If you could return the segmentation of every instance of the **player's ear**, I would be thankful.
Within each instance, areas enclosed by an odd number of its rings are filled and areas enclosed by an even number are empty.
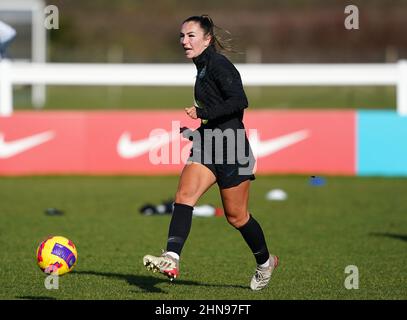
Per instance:
[[[209,33],[205,35],[205,46],[207,47],[211,45],[212,39],[212,35],[210,35]]]

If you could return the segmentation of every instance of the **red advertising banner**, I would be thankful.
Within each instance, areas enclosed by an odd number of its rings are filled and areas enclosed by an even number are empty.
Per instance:
[[[179,174],[189,154],[191,142],[181,137],[178,129],[184,126],[195,128],[199,126],[199,121],[189,119],[182,111],[99,112],[42,112],[16,112],[13,116],[0,118],[0,175],[57,174],[138,174],[146,175]],[[354,176],[356,159],[355,112],[351,111],[249,111],[245,113],[244,120],[248,136],[257,159],[257,173],[345,174]]]
[[[249,113],[245,119],[245,127],[258,129],[259,152],[257,152],[258,168],[258,173],[291,173],[306,174],[319,173],[345,175],[356,175],[356,170],[355,166],[356,160],[356,111],[313,111],[256,111]],[[250,140],[254,143],[253,135]]]

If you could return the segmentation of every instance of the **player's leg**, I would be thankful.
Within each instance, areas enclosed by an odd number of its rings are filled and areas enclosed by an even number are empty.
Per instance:
[[[176,253],[179,256],[190,231],[192,219],[193,208],[199,199],[216,181],[216,177],[212,171],[202,164],[193,162],[185,166],[180,177],[178,188],[175,197],[174,208],[168,234],[167,251]]]
[[[183,170],[180,178],[177,191],[175,197],[175,203],[180,203],[194,207],[200,197],[216,182],[216,178],[213,172],[206,166],[199,163],[193,162],[186,165]]]
[[[257,268],[250,285],[253,290],[259,290],[265,287],[268,283],[271,277],[272,272],[278,263],[278,257],[274,256],[269,253],[262,228],[259,224],[248,211],[248,205],[250,184],[250,180],[245,180],[245,181],[236,186],[229,188],[220,188],[223,205],[226,217],[229,223],[239,231],[250,248],[257,262]]]
[[[169,228],[166,251],[161,256],[157,257],[149,255],[145,256],[143,260],[145,266],[152,271],[158,271],[167,275],[171,280],[177,276],[179,271],[179,259],[182,249],[191,229],[193,207],[201,196],[216,182],[216,178],[213,172],[205,166],[199,163],[192,163],[185,166],[181,175],[175,198],[174,208]]]

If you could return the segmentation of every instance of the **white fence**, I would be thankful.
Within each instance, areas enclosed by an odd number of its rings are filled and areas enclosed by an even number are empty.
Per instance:
[[[13,42],[20,42],[20,45],[31,42],[31,50],[27,50],[22,58],[37,63],[45,63],[47,59],[47,30],[44,26],[44,12],[46,4],[44,0],[0,0],[0,14],[6,14],[11,21],[3,21],[18,29],[18,27],[25,29],[30,27],[31,33],[31,39],[24,39],[19,33]],[[45,103],[46,95],[46,90],[44,85],[34,85],[32,88],[32,100],[35,106],[40,106]],[[21,13],[29,13],[29,16],[21,15]],[[0,116],[2,107],[0,103]]]
[[[26,85],[46,84],[51,85],[128,85],[135,86],[140,85],[163,86],[192,86],[195,80],[196,70],[194,64],[76,64],[54,63],[21,63],[4,60],[0,62],[0,116],[10,116],[13,111],[12,87],[17,84]],[[376,64],[236,64],[237,68],[240,72],[245,86],[372,86],[378,85],[389,86],[396,86],[397,98],[397,109],[400,115],[407,115],[407,61],[399,61],[398,63]]]

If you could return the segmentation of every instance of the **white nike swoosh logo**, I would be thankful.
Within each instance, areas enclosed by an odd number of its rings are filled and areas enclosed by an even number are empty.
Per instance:
[[[120,156],[127,159],[137,157],[142,155],[148,152],[154,148],[158,148],[162,146],[170,143],[173,139],[179,138],[179,134],[173,133],[170,131],[165,133],[151,136],[148,138],[136,141],[132,141],[131,137],[131,133],[125,131],[120,137],[117,146],[117,151]]]
[[[264,157],[277,152],[299,142],[309,137],[309,130],[302,130],[298,131],[285,135],[270,139],[269,140],[261,141],[255,129],[250,135],[249,139],[250,143],[253,153],[256,158]]]
[[[46,142],[54,138],[55,134],[52,130],[38,134],[34,135],[20,139],[6,142],[4,138],[4,134],[0,132],[0,159],[5,159],[10,158],[28,150],[33,148]]]

